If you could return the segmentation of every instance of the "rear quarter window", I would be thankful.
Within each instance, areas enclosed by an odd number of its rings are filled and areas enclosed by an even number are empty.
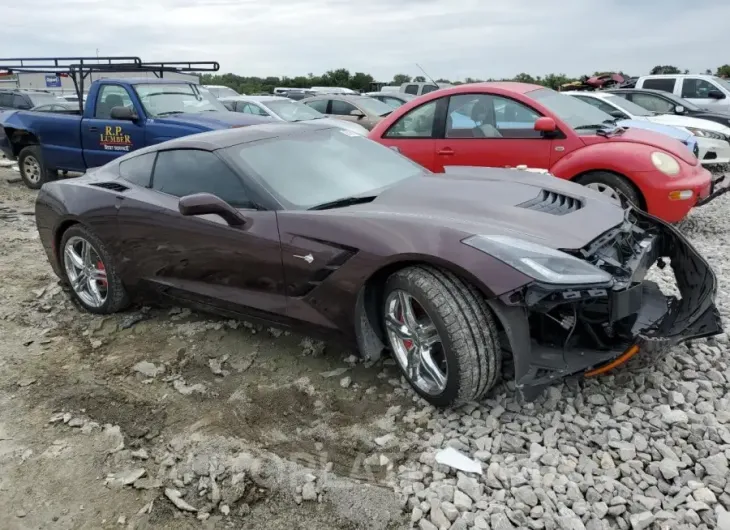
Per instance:
[[[652,78],[648,79],[645,79],[643,83],[642,88],[650,89],[659,90],[666,92],[673,93],[676,79],[670,78],[661,78],[659,79]]]
[[[142,187],[150,187],[151,177],[157,152],[153,152],[133,157],[120,162],[119,167],[119,173],[122,178],[132,183]]]

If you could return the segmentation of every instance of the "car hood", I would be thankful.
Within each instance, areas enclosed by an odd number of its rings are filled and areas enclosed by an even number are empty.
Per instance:
[[[201,130],[211,130],[224,129],[232,127],[254,125],[264,123],[271,123],[272,119],[270,118],[234,112],[222,112],[186,113],[173,115],[154,119],[154,123],[197,127]]]
[[[730,127],[724,126],[722,124],[712,121],[693,117],[672,115],[659,115],[649,117],[650,122],[679,127],[690,127],[699,129],[703,129],[726,134],[730,134]]]
[[[447,167],[445,174],[429,174],[404,180],[380,194],[372,203],[312,213],[339,216],[354,216],[394,225],[403,223],[419,230],[433,230],[435,235],[441,234],[445,228],[458,232],[463,238],[473,234],[504,235],[524,239],[556,249],[580,249],[600,235],[623,222],[625,212],[616,202],[593,190],[546,174],[510,169],[463,167]],[[546,211],[554,201],[569,202],[578,205],[574,210],[560,215]]]
[[[697,165],[698,161],[692,152],[681,142],[676,139],[655,131],[647,130],[645,128],[632,127],[619,134],[610,134],[603,136],[598,134],[581,136],[579,137],[588,145],[603,143],[618,143],[627,142],[643,144],[669,153],[682,160],[689,165]],[[609,132],[611,127],[606,127]]]
[[[688,130],[674,126],[666,125],[649,121],[630,119],[617,121],[616,125],[624,127],[633,127],[658,132],[670,136],[683,142],[685,142],[694,135],[688,131]]]
[[[369,131],[360,125],[355,123],[339,119],[325,117],[311,120],[307,120],[300,123],[308,123],[344,129],[366,137]]]

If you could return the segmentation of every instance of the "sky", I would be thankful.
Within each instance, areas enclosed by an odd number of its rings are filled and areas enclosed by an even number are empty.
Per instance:
[[[222,71],[247,76],[295,76],[341,68],[369,73],[381,81],[390,81],[395,74],[421,75],[417,62],[435,79],[502,78],[525,72],[534,75],[561,72],[575,77],[597,71],[622,71],[631,75],[644,75],[656,64],[670,64],[698,73],[730,62],[730,0],[506,0],[163,0],[25,0],[21,2],[0,1],[0,55],[5,57],[86,56],[101,55],[134,55],[146,61],[179,60],[217,60]]]

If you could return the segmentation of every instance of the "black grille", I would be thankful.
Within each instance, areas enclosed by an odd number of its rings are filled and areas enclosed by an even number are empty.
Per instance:
[[[583,205],[581,201],[577,199],[551,191],[546,190],[542,190],[536,198],[517,205],[517,207],[538,211],[555,215],[564,215],[581,209]]]
[[[116,182],[103,182],[99,183],[92,183],[91,185],[93,186],[111,190],[121,192],[125,191],[129,189],[128,187]]]

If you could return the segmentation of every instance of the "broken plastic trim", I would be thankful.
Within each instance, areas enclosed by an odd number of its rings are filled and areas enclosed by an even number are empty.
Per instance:
[[[708,263],[674,227],[650,215],[630,208],[627,212],[627,220],[633,216],[644,226],[651,227],[651,234],[631,223],[642,242],[650,240],[652,244],[642,244],[643,252],[631,259],[629,278],[618,278],[613,288],[600,289],[595,286],[551,287],[534,283],[518,293],[513,293],[487,301],[501,323],[514,359],[516,386],[525,399],[531,400],[538,396],[544,387],[568,375],[594,370],[618,360],[634,345],[641,349],[653,349],[653,345],[669,346],[693,339],[715,335],[722,332],[720,316],[714,304],[717,282],[715,275]],[[528,318],[538,304],[542,313],[549,309],[549,304],[562,305],[587,298],[603,299],[609,303],[608,321],[619,320],[635,314],[636,318],[631,329],[632,338],[609,349],[564,348],[542,345],[532,338]],[[656,283],[644,280],[644,273],[662,257],[670,257],[680,298],[663,296]],[[588,256],[627,228],[623,226],[606,233],[583,251]],[[550,300],[550,296],[557,296],[556,300]]]

